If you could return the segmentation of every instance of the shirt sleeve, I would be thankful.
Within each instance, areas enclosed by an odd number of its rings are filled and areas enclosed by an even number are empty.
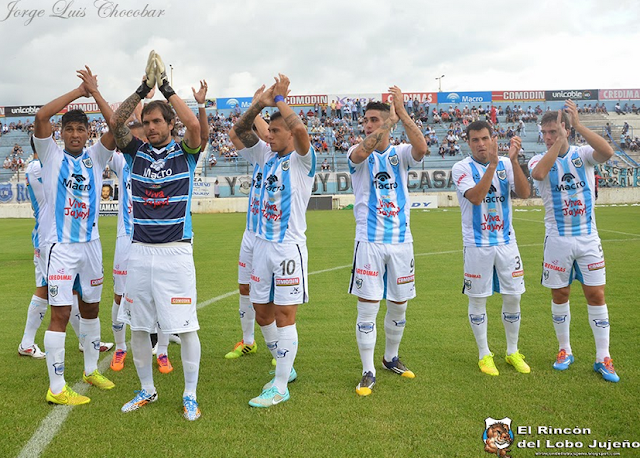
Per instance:
[[[530,173],[534,170],[536,166],[543,156],[542,154],[537,154],[531,158],[528,164],[528,168]],[[534,181],[538,181],[536,180],[534,179]]]
[[[42,139],[38,138],[34,136],[33,139],[36,152],[43,165],[45,165],[52,160],[52,156],[55,152],[60,150],[60,148],[55,141],[52,136]]]
[[[311,146],[307,154],[303,156],[299,154],[295,154],[296,161],[300,162],[303,168],[308,172],[308,176],[312,177],[315,175],[316,165],[317,159],[315,149]]]
[[[462,196],[470,189],[476,186],[476,184],[472,177],[470,172],[463,162],[457,162],[452,168],[452,178],[456,187]]]
[[[246,160],[255,166],[257,163],[261,168],[264,166],[266,153],[270,150],[267,144],[263,141],[259,140],[254,146],[240,150],[238,153]]]
[[[132,137],[132,139],[126,147],[121,150],[122,153],[134,157],[140,147],[144,142],[140,139],[136,137]]]

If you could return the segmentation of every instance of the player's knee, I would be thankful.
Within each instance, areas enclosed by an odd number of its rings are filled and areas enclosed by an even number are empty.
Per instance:
[[[569,301],[570,292],[570,288],[568,287],[563,287],[565,288],[553,289],[552,292],[552,298],[554,303],[559,304],[563,304]]]
[[[79,309],[81,317],[85,319],[93,319],[98,318],[99,310],[99,303],[86,303],[83,301],[79,301]]]
[[[51,311],[50,324],[48,329],[52,331],[61,332],[65,332],[68,323],[70,318],[71,306],[52,306]]]

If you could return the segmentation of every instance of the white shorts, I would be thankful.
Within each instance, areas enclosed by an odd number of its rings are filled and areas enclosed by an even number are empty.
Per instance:
[[[504,294],[519,295],[525,292],[523,263],[516,243],[489,247],[466,246],[463,251],[464,263],[464,274],[463,293],[471,297],[490,297],[494,292]]]
[[[48,267],[48,288],[49,304],[53,306],[60,306],[73,305],[73,290],[77,290],[84,303],[98,303],[101,299],[103,280],[102,252],[100,240],[96,239],[88,242],[72,243],[53,243],[50,248]]]
[[[404,302],[416,296],[415,285],[415,264],[413,252],[413,243],[390,244],[355,241],[354,259],[349,288],[348,292],[363,299],[376,300],[386,299],[397,302]]]
[[[132,330],[154,332],[157,326],[158,330],[168,334],[195,331],[199,329],[196,308],[197,301],[195,268],[193,260],[193,251],[191,243],[176,242],[164,244],[150,245],[135,243],[131,245],[124,299],[117,318],[130,325]]]
[[[569,286],[575,278],[585,286],[600,286],[606,284],[606,274],[605,263],[600,238],[596,235],[589,235],[585,236],[572,236],[568,237],[554,236],[545,236],[543,263],[543,269],[541,282],[543,286],[553,289],[557,289]]]
[[[34,251],[35,278],[36,286],[37,287],[47,286],[48,283],[47,278],[47,267],[49,252],[50,244],[41,244],[40,248],[35,248]]]
[[[114,256],[113,273],[114,293],[121,296],[124,294],[125,290],[127,271],[129,256],[132,243],[130,238],[127,236],[122,236],[117,238],[116,243],[116,247]]]
[[[243,236],[239,257],[238,268],[238,284],[250,284],[251,280],[252,263],[254,247],[256,238],[255,233],[245,230]]]
[[[254,259],[251,276],[250,299],[253,304],[266,304],[272,302],[277,305],[298,305],[309,301],[308,292],[308,279],[307,270],[308,256],[306,244],[283,244],[269,241],[256,237],[254,251],[261,254]]]

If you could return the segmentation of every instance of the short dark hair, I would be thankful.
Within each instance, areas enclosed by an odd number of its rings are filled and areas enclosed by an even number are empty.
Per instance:
[[[142,121],[144,121],[144,116],[150,112],[156,109],[160,111],[162,116],[166,122],[168,124],[176,120],[176,113],[167,101],[156,100],[149,103],[144,106],[142,111],[141,116]]]
[[[540,123],[542,125],[553,122],[557,122],[558,111],[547,111],[543,116]],[[562,121],[565,125],[565,129],[568,130],[572,127],[571,126],[569,115],[566,112],[562,111]]]
[[[62,122],[61,126],[63,130],[67,123],[76,122],[84,125],[88,128],[89,123],[88,118],[84,111],[79,109],[75,109],[66,112],[62,117]]]
[[[491,137],[493,134],[493,129],[491,125],[487,122],[478,120],[480,121],[475,121],[469,124],[467,127],[465,132],[468,139],[471,131],[480,131],[484,129],[487,129]]]
[[[270,121],[276,120],[277,119],[282,118],[282,114],[278,111],[274,111],[270,116]]]
[[[366,105],[365,109],[365,113],[370,110],[377,110],[383,112],[390,112],[390,106],[387,104],[382,102],[376,101],[371,101]]]

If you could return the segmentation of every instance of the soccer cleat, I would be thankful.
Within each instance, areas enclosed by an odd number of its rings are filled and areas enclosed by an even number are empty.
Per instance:
[[[510,355],[506,355],[505,359],[507,363],[511,365],[520,373],[527,374],[531,372],[530,366],[524,361],[525,357],[518,351]]]
[[[267,408],[278,404],[286,401],[290,399],[289,391],[290,390],[286,389],[284,394],[279,393],[278,389],[274,385],[271,388],[262,392],[258,397],[254,398],[249,401],[249,405],[253,407],[263,408]]]
[[[158,368],[161,373],[166,374],[167,374],[173,371],[173,368],[168,358],[168,355],[164,354],[162,354],[157,357]]]
[[[288,380],[288,383],[294,382],[297,378],[297,373],[293,367],[292,366]],[[275,383],[275,376],[273,379],[263,386],[263,391],[269,390]],[[270,371],[270,374],[275,374],[275,371]]]
[[[615,383],[619,381],[620,377],[616,374],[611,357],[605,357],[604,362],[598,362],[594,363],[594,371],[600,373],[605,381],[607,381]]]
[[[241,356],[249,354],[256,353],[257,349],[257,343],[255,342],[251,345],[244,345],[244,341],[240,341],[234,346],[233,350],[226,354],[225,357],[227,359],[233,359],[238,358]]]
[[[356,389],[356,393],[361,396],[367,396],[371,394],[373,386],[375,385],[376,379],[372,372],[370,370],[363,375],[361,380]]]
[[[124,362],[126,358],[127,354],[127,352],[123,350],[116,350],[116,351],[113,355],[112,360],[110,364],[110,368],[114,371],[121,371],[124,367]]]
[[[184,397],[183,398],[184,414],[183,414],[186,419],[192,421],[197,420],[201,416],[201,412],[195,399],[194,395],[189,395]]]
[[[411,378],[415,378],[415,374],[404,365],[397,355],[392,360],[388,362],[383,358],[382,362],[384,368],[400,375],[404,377]]]
[[[18,354],[22,356],[30,356],[35,359],[44,359],[46,355],[39,348],[36,343],[27,348],[23,348],[20,343],[18,349]]]
[[[83,380],[87,383],[97,387],[104,390],[108,390],[114,388],[115,384],[104,376],[99,373],[98,369],[96,369],[88,376],[83,373]]]
[[[58,394],[53,394],[50,389],[48,391],[46,395],[46,401],[51,404],[68,405],[79,405],[86,404],[90,402],[90,398],[79,394],[74,391],[66,385],[65,385],[62,391]]]
[[[169,342],[173,342],[179,345],[181,345],[181,339],[178,334],[170,334],[169,337]]]
[[[156,343],[153,347],[152,350],[152,354],[154,357],[157,353],[158,345],[156,341]]]
[[[499,372],[495,365],[493,358],[493,353],[489,353],[491,354],[485,355],[480,361],[479,359],[478,365],[481,371],[486,374],[494,376],[498,376]]]
[[[150,394],[148,393],[143,389],[139,391],[138,390],[134,391],[136,395],[132,400],[123,405],[121,409],[122,412],[129,412],[134,411],[149,403],[155,402],[158,397],[157,392]]]
[[[100,342],[100,352],[104,352],[108,351],[112,349],[114,345],[112,342]],[[79,350],[80,352],[84,352],[84,348],[82,344],[83,343],[79,343]]]
[[[560,371],[567,370],[574,361],[574,356],[571,354],[567,354],[565,350],[561,349],[558,354],[556,360],[553,365],[553,368]]]

